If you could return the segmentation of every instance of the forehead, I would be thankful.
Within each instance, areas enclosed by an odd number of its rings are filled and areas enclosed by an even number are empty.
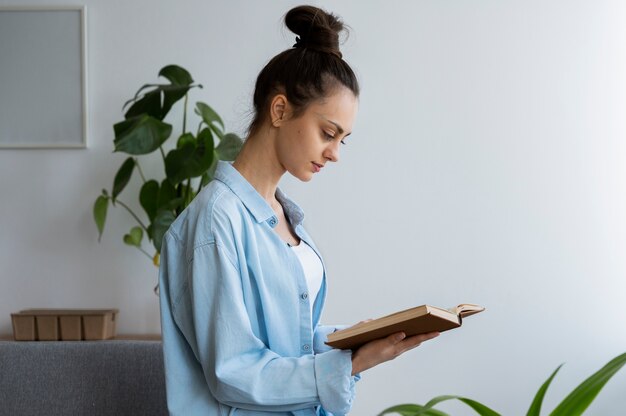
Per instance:
[[[358,110],[358,100],[352,92],[352,91],[345,87],[341,87],[336,89],[329,95],[311,104],[307,110],[308,114],[314,117],[318,117],[335,123],[341,126],[347,132],[351,132],[355,117]]]

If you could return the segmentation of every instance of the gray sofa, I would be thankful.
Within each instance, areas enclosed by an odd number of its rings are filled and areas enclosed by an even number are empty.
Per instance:
[[[162,349],[162,343],[157,341],[107,340],[103,341],[46,341],[28,342],[0,341],[0,415],[14,416],[49,415],[167,415]]]

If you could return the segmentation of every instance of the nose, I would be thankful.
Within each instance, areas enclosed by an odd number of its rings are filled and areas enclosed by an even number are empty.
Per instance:
[[[332,143],[326,148],[323,156],[329,161],[336,162],[340,161],[339,160],[339,145],[340,147],[339,141],[337,141]]]

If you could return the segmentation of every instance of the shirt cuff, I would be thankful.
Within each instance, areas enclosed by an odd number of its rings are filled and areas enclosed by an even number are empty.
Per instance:
[[[319,325],[316,329],[313,342],[314,351],[316,354],[326,352],[332,350],[333,348],[326,344],[327,338],[328,335],[336,331],[338,327],[331,325],[327,326],[323,325]]]
[[[355,384],[357,377],[352,377],[352,354],[350,350],[340,350],[334,349],[332,350],[315,356],[315,375],[317,388],[320,402],[324,410],[338,416],[347,414],[350,410],[352,406],[355,394]]]

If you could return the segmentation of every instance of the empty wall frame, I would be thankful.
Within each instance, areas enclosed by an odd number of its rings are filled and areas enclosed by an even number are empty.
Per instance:
[[[18,8],[0,7],[0,148],[86,148],[87,124],[85,6],[67,7],[40,7]]]

